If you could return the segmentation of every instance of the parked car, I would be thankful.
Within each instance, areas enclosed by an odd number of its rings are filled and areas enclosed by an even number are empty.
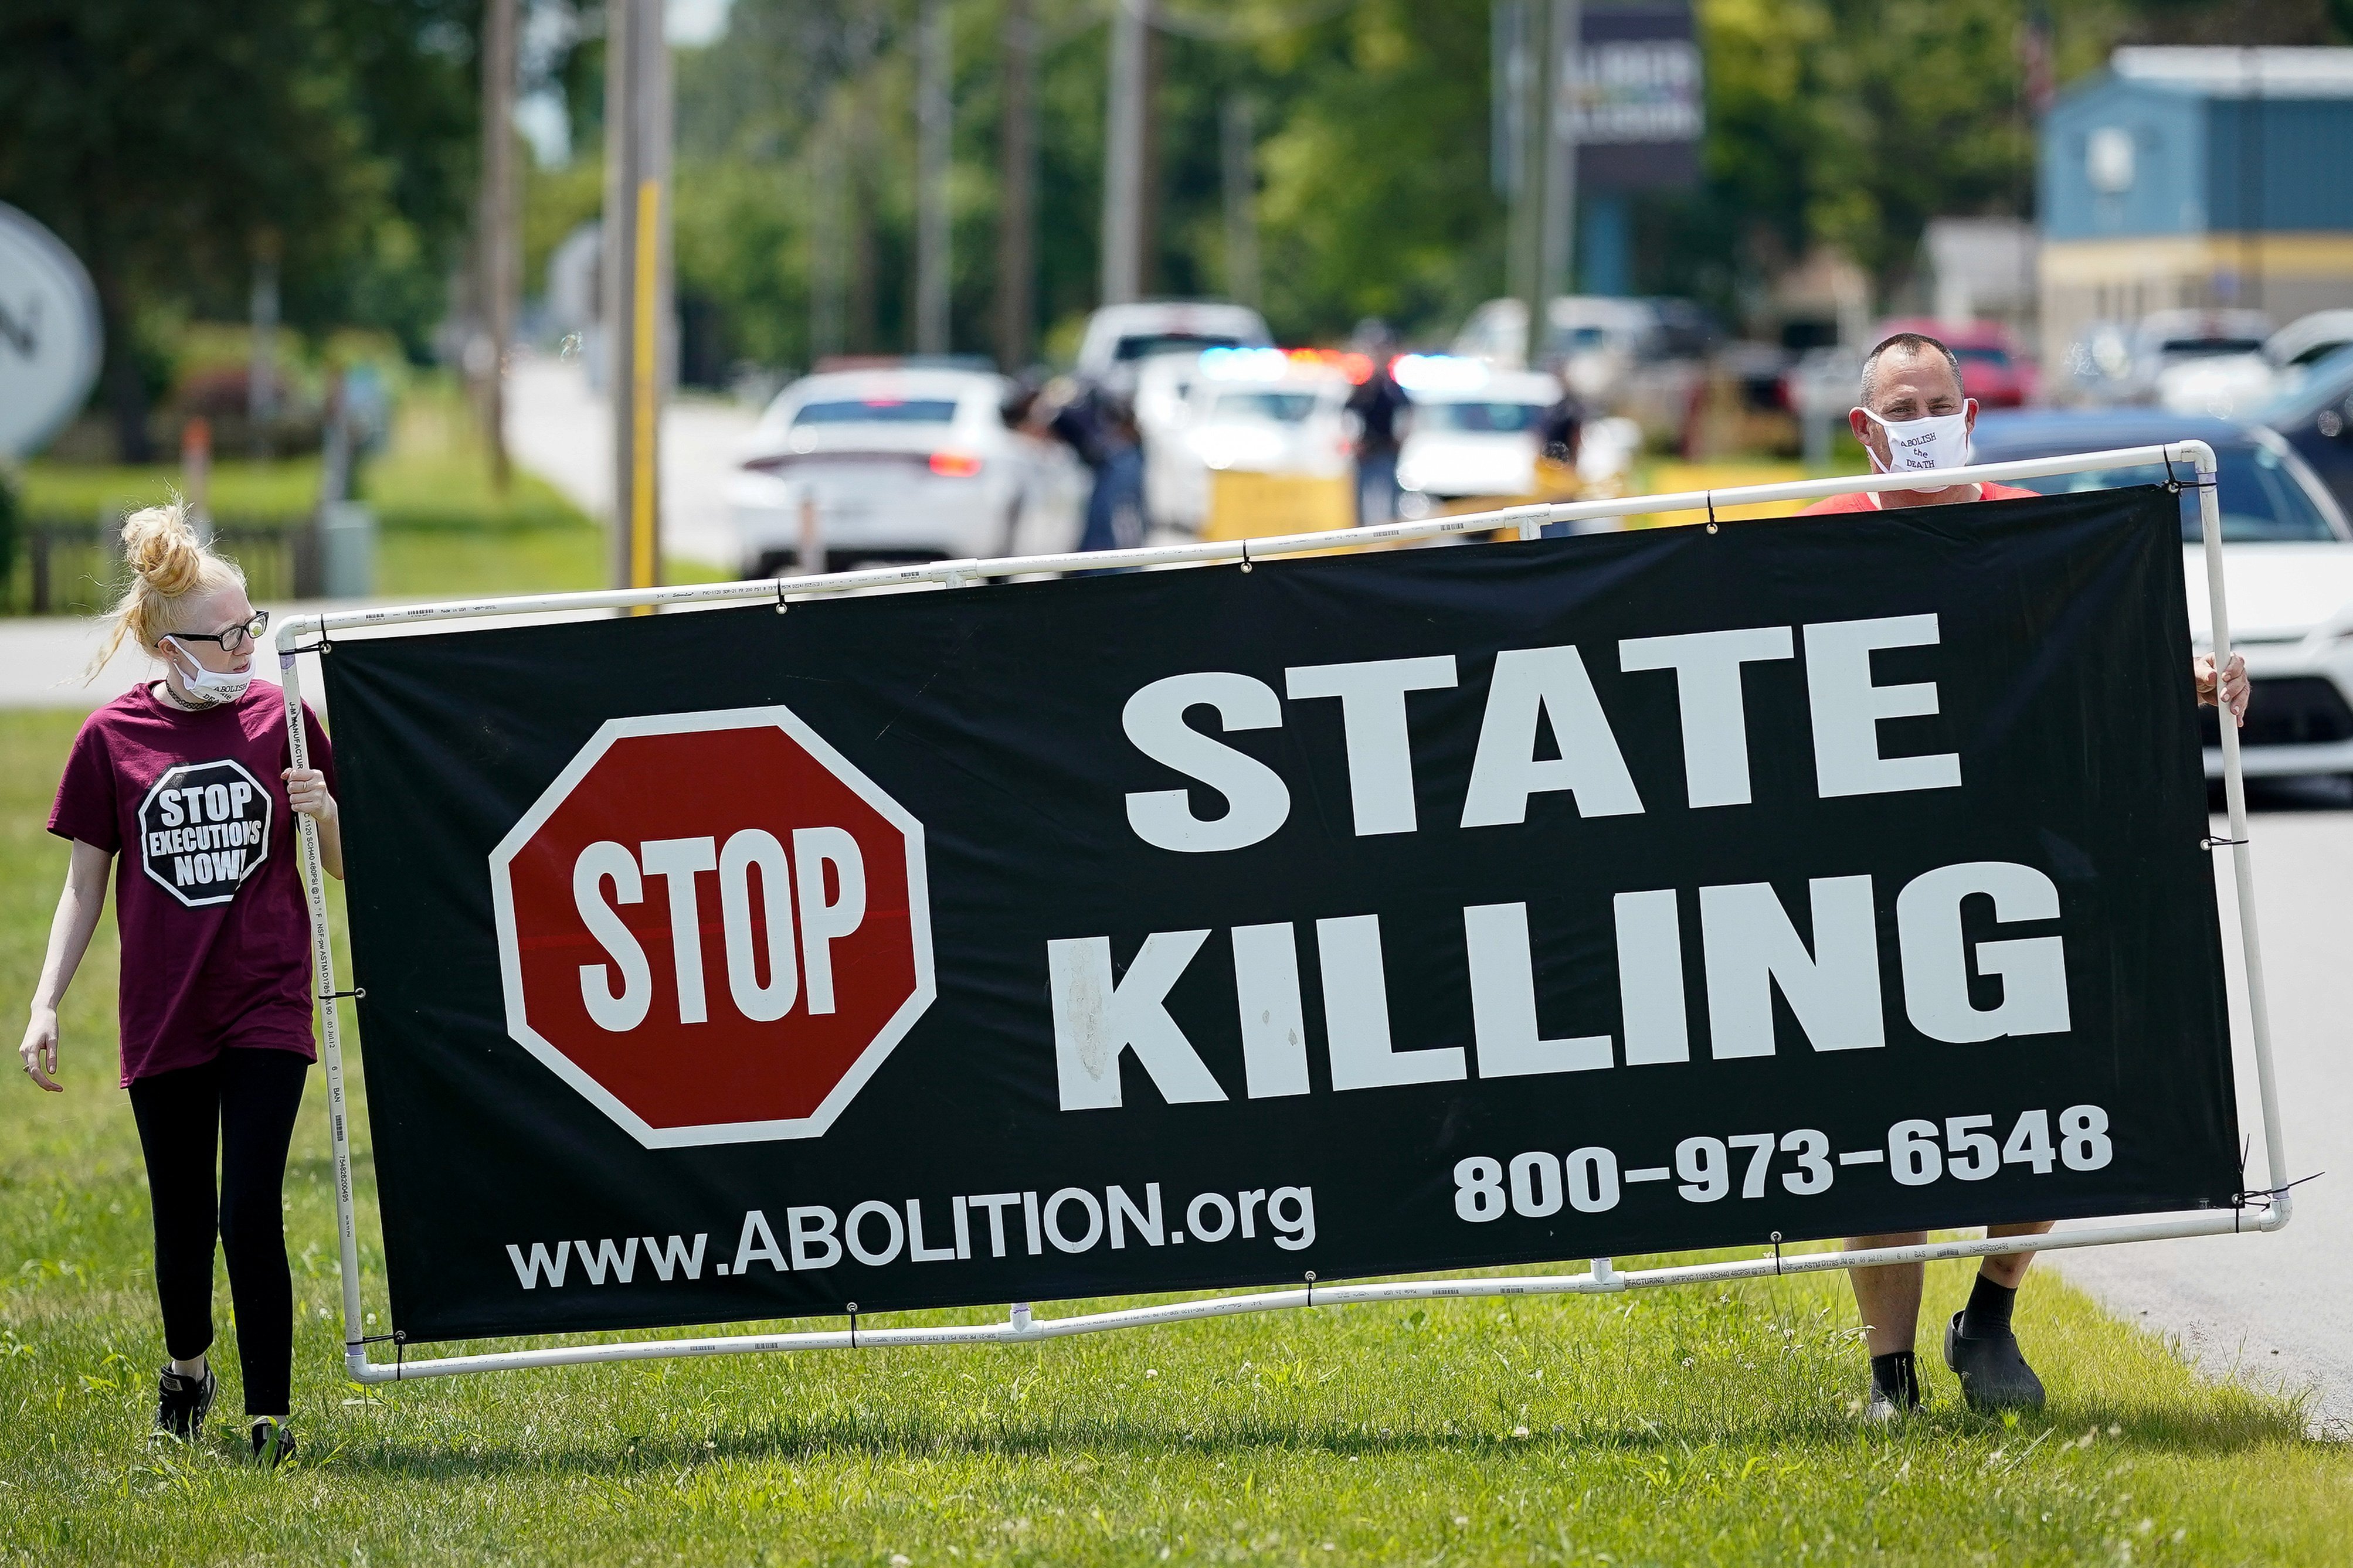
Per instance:
[[[1188,444],[1191,390],[1200,377],[1200,353],[1173,352],[1153,355],[1141,363],[1131,404],[1145,453],[1145,514],[1151,526],[1197,533],[1207,510],[1208,490],[1205,473]]]
[[[1562,397],[1561,385],[1554,376],[1497,368],[1479,360],[1442,355],[1406,355],[1395,362],[1391,371],[1411,401],[1410,423],[1400,450],[1398,468],[1401,514],[1410,519],[1431,515],[1455,501],[1490,498],[1499,504],[1535,495],[1543,416]]]
[[[1013,384],[991,373],[898,365],[820,374],[793,382],[769,405],[747,444],[742,468],[728,489],[747,578],[776,575],[798,557],[805,519],[815,522],[828,571],[871,563],[922,561],[1071,549],[1076,544],[1086,487],[1084,471],[1064,447],[1008,430],[1000,411]]]
[[[2259,310],[2231,310],[2211,311],[2173,310],[2156,312],[2144,320],[2136,332],[2135,367],[2148,400],[2173,412],[2226,418],[2247,417],[2270,400],[2278,372],[2262,352],[2272,330],[2270,319]]]
[[[1654,441],[1680,447],[1721,334],[1704,311],[1691,301],[1678,299],[1562,296],[1547,303],[1546,338],[1538,354],[1537,369],[1557,369],[1581,397],[1597,409],[1635,418]],[[1509,298],[1489,300],[1473,310],[1453,342],[1454,355],[1483,360],[1507,371],[1527,368],[1525,304]]]
[[[1074,366],[1079,377],[1126,395],[1133,393],[1141,363],[1161,353],[1198,353],[1208,349],[1269,346],[1273,341],[1260,312],[1246,306],[1221,301],[1165,300],[1105,305],[1090,316]]]
[[[2216,450],[2225,580],[2234,649],[2245,655],[2253,684],[2253,701],[2241,736],[2243,771],[2250,776],[2353,773],[2353,530],[2331,494],[2284,438],[2269,428],[2155,411],[2114,410],[1990,415],[1979,417],[1972,442],[1972,462],[1992,463],[2200,438]],[[2189,618],[2195,644],[2211,647],[2211,616],[2197,493],[2186,487],[2180,499]],[[2168,471],[2159,465],[2061,475],[2021,482],[2045,494],[2164,481]],[[2220,739],[2213,710],[2201,710],[2208,777],[2221,775]]]
[[[2099,321],[2086,325],[2068,353],[2066,369],[2076,393],[2095,404],[2155,404],[2178,413],[2228,418],[2247,418],[2273,395],[2279,371],[2264,351],[2273,332],[2272,320],[2262,311],[2248,310],[2168,310],[2148,314],[2135,324]]]
[[[2305,364],[2299,384],[2262,413],[2261,422],[2281,435],[2324,481],[2343,509],[2353,513],[2353,344],[2348,344],[2322,359]]]
[[[2265,341],[2263,354],[2278,370],[2277,393],[2284,398],[2301,388],[2320,363],[2353,343],[2353,310],[2319,310],[2297,319]]]
[[[1880,324],[1865,349],[1902,331],[1921,333],[1946,343],[1959,360],[1965,394],[1986,410],[2018,407],[2038,401],[2039,384],[2034,365],[2021,356],[2006,328],[1995,321],[1948,323],[1927,318],[1889,320]]]

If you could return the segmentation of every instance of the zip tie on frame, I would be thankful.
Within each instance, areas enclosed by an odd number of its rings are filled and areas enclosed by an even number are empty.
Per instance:
[[[2265,1206],[2284,1196],[2295,1187],[2318,1179],[2327,1173],[2322,1170],[2275,1187],[2244,1190],[2233,1194],[2233,1206],[2243,1208],[2250,1206],[2257,1200],[2262,1200]]]
[[[845,1304],[849,1320],[850,1347],[854,1349],[858,1348],[858,1326],[859,1306],[854,1300]]]
[[[1776,1277],[1779,1277],[1783,1273],[1781,1250],[1782,1234],[1777,1230],[1770,1233],[1770,1240],[1773,1249]]]
[[[1252,563],[1250,553],[1248,538],[1240,541],[1242,555],[1240,569],[1245,574],[1252,570]]]
[[[775,580],[776,596],[775,612],[779,615],[786,614],[787,606],[783,578],[780,576]]]
[[[2200,847],[2209,850],[2221,847],[2247,846],[2252,841],[2244,838],[2235,838],[2209,835],[2200,839]]]
[[[1305,1272],[1307,1305],[1311,1310],[1314,1306],[1313,1294],[1317,1276],[1315,1271],[1311,1269]]]
[[[319,994],[317,999],[323,1003],[330,1003],[342,998],[364,999],[366,994],[365,987],[355,987],[346,990],[340,990]]]
[[[1708,515],[1707,531],[1711,535],[1718,532],[1718,523],[1714,505],[1713,489],[1705,491],[1705,503]]]
[[[2166,458],[2168,491],[2178,495],[2184,489],[2218,489],[2218,478],[2199,479],[2193,468],[2193,477],[2185,482],[2174,473],[2174,460],[2168,453]]]
[[[293,658],[301,655],[314,653],[323,655],[331,652],[335,645],[332,639],[322,635],[318,642],[307,647],[297,647],[281,652],[281,668]]]
[[[396,1329],[389,1333],[371,1336],[363,1336],[354,1341],[347,1341],[347,1347],[351,1345],[364,1346],[379,1342],[393,1342],[396,1346],[396,1382],[400,1380],[405,1363],[406,1331]]]

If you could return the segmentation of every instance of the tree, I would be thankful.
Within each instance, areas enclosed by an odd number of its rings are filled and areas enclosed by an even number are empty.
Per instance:
[[[398,327],[417,344],[439,309],[438,288],[463,226],[472,162],[471,0],[179,0],[166,6],[125,0],[16,0],[0,14],[0,195],[50,225],[85,260],[99,293],[109,349],[102,386],[126,460],[146,457],[148,389],[141,374],[142,322],[163,307],[240,317],[256,263],[274,260],[285,282],[286,320],[301,328],[346,322]]]

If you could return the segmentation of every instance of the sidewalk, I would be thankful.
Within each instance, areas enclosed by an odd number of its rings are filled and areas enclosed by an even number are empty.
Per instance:
[[[592,393],[579,366],[519,352],[512,360],[508,383],[508,437],[515,462],[547,479],[592,517],[605,521],[612,517],[613,471],[611,416],[606,399]],[[699,398],[670,403],[661,425],[660,482],[664,553],[734,570],[742,554],[724,493],[757,418],[754,413],[728,403]]]

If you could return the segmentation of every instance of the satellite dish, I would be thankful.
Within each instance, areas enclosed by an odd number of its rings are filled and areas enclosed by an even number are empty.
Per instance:
[[[89,276],[78,258],[51,231],[18,209],[0,202],[0,457],[21,457],[37,450],[84,405],[97,379],[102,356],[102,333],[96,293]]]

